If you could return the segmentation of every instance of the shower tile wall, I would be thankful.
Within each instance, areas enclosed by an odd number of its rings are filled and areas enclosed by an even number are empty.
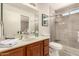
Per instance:
[[[69,46],[75,48],[79,49],[78,35],[79,27],[79,14],[72,14],[74,15],[65,16],[58,18],[60,17],[56,18],[56,21],[60,19],[62,20],[60,21],[56,23],[55,22],[56,30],[53,30],[53,32],[56,32],[54,40],[55,39],[60,40],[59,43],[61,43],[61,44]],[[55,27],[54,26],[54,28],[55,28]]]

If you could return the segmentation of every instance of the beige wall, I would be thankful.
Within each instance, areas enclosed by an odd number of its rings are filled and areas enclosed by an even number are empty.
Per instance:
[[[29,31],[33,31],[34,30],[34,22],[35,22],[35,12],[32,11],[30,10],[30,11],[29,10],[24,10],[20,8],[17,8],[16,6],[11,6],[11,5],[4,4],[4,11],[3,11],[4,13],[3,13],[3,16],[4,16],[4,33],[6,36],[12,36],[15,35],[18,30],[20,30],[20,25],[22,25],[20,24],[20,20],[22,20],[20,19],[20,15],[25,15],[25,16],[28,16],[30,20],[29,21],[30,23],[29,23]],[[39,11],[39,32],[41,35],[49,35],[49,25],[47,27],[43,27],[41,22],[42,22],[42,17],[41,16],[42,13],[49,15],[49,6],[46,6],[45,5],[43,6],[43,5],[39,6],[39,10],[41,10]],[[49,23],[48,24],[49,24]]]
[[[50,22],[49,24],[50,20],[49,18],[48,20],[48,26],[42,26],[42,14],[47,14],[49,17],[49,5],[44,4],[40,4],[39,7],[40,12],[39,13],[39,18],[40,16],[39,23],[39,34],[42,35],[49,35],[50,34],[49,29],[50,31],[49,27]]]
[[[4,20],[4,34],[7,36],[12,36],[16,34],[17,32],[18,30],[19,32],[21,25],[20,27],[21,23],[20,20],[21,22],[21,17],[20,16],[22,15],[30,17],[29,18],[29,31],[33,31],[34,30],[33,26],[34,28],[34,22],[35,18],[34,20],[35,15],[36,14],[31,12],[33,11],[26,10],[20,9],[22,8],[17,8],[16,6],[12,6],[10,5],[4,4],[4,12],[3,10],[4,14],[3,12]]]

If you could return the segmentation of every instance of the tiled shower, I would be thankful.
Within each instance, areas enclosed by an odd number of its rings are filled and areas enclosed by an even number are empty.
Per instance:
[[[78,35],[79,29],[79,14],[72,14],[74,15],[65,16],[60,19],[63,19],[59,22],[61,23],[56,23],[55,27],[56,25],[56,39],[61,40],[59,42],[65,45],[72,46],[70,47],[78,48],[79,49]],[[58,20],[57,18],[56,20]],[[63,22],[63,23],[62,24],[62,22]]]
[[[54,19],[52,20],[54,20],[53,23],[52,27],[53,27],[52,32],[52,41],[55,41],[62,44],[62,45],[66,47],[63,47],[66,49],[64,50],[68,50],[65,48],[69,47],[72,51],[72,53],[74,49],[78,50],[79,49],[79,4],[75,4],[75,6],[74,8],[72,4],[72,8],[69,6],[63,9],[63,13],[61,9],[61,11],[59,10],[55,11],[57,12],[55,13],[59,15],[55,15]],[[53,25],[54,25],[55,26],[53,26]],[[72,50],[72,48],[73,48],[73,49]],[[73,55],[74,55],[74,54],[73,53]],[[79,55],[79,54],[78,53],[78,55]],[[78,51],[78,52],[79,52],[79,51]]]

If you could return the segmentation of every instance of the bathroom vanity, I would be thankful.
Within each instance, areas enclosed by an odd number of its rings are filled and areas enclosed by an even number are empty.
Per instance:
[[[11,47],[7,48],[0,48],[0,56],[45,56],[49,55],[49,38],[41,37],[43,38],[38,38],[34,40],[35,39],[31,40],[26,41],[28,40],[24,41],[21,41],[15,45]]]
[[[1,8],[2,6],[1,11],[2,11],[1,16],[1,27],[2,25],[1,29],[2,31],[1,38],[5,38],[4,39],[8,38],[12,40],[11,38],[16,39],[14,38],[18,38],[21,40],[18,40],[16,44],[10,47],[6,47],[2,46],[2,48],[0,45],[0,56],[45,56],[49,55],[49,37],[41,36],[40,35],[43,35],[41,34],[39,35],[39,32],[40,32],[39,29],[39,11],[37,11],[31,8],[26,5],[26,6],[22,4],[15,4],[3,3],[2,5],[1,3]],[[23,38],[23,36],[24,34],[26,38]],[[25,6],[25,8],[24,8],[20,6]],[[31,37],[31,38],[27,38],[28,36]],[[36,37],[34,37],[32,38],[32,35]],[[11,44],[15,41],[13,40]],[[7,42],[9,42],[8,40]]]

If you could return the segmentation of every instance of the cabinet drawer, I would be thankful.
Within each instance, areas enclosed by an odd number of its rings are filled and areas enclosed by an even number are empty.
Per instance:
[[[2,51],[1,56],[24,56],[24,48],[22,46],[21,48],[12,49],[12,50],[3,52]]]
[[[40,44],[44,42],[41,41],[40,42],[36,42],[29,45],[31,46],[35,46]]]

